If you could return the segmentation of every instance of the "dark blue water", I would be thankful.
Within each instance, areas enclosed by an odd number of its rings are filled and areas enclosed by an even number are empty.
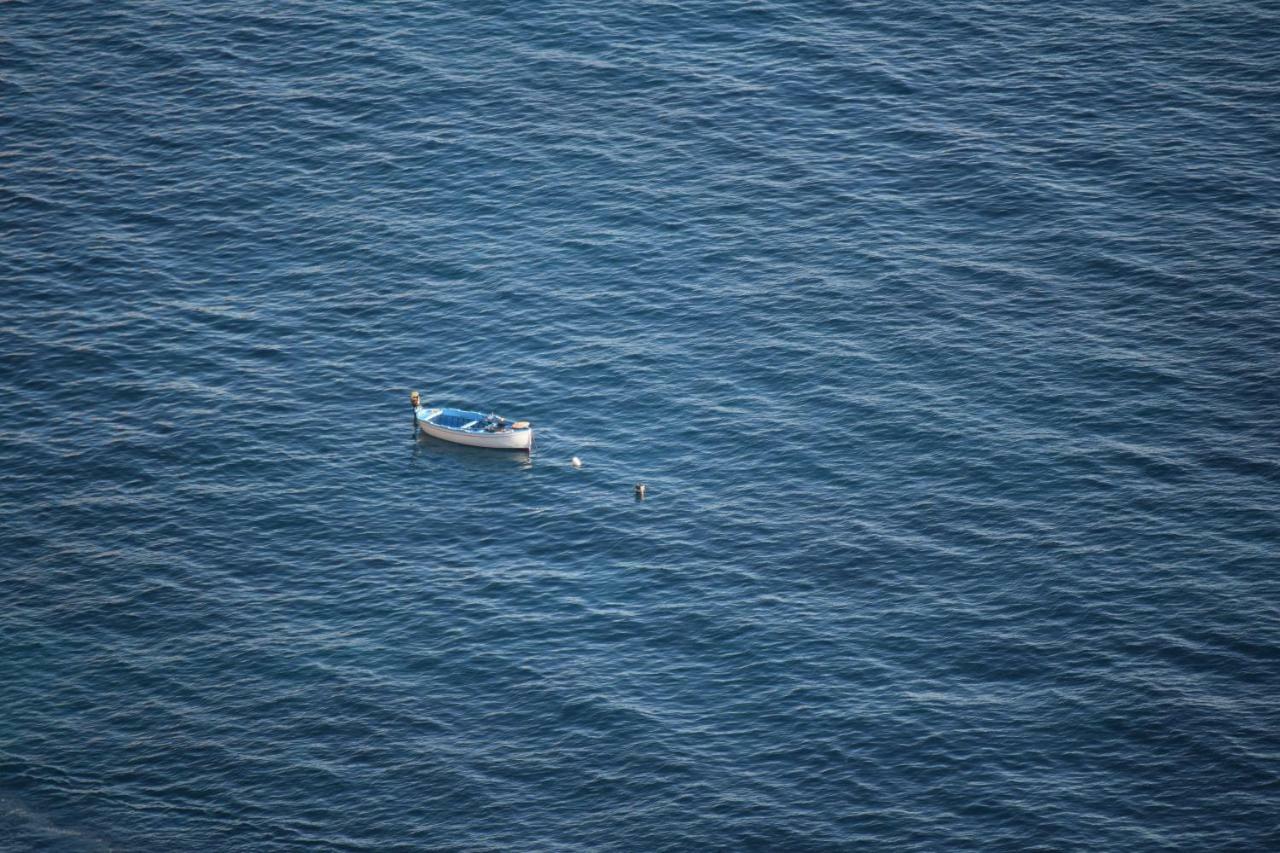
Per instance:
[[[1275,849],[1280,842],[1280,437],[1280,108],[1280,12],[1270,3],[771,2],[469,3],[9,3],[0,12],[0,847],[18,850],[654,850]],[[534,457],[460,449],[413,436],[407,393],[416,387],[428,400],[533,420],[539,435]]]

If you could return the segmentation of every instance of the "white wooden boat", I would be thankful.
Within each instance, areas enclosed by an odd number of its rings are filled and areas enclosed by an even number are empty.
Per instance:
[[[411,398],[416,429],[430,436],[447,441],[477,447],[500,449],[531,450],[533,443],[533,429],[527,421],[521,421],[512,423],[497,415],[444,407],[429,408],[419,404],[418,396],[415,391]]]

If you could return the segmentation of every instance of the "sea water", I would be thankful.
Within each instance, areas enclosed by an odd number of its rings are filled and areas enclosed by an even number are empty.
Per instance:
[[[0,6],[0,846],[16,850],[649,850],[1275,849],[1280,776],[1277,385],[1280,350],[1280,132],[1275,63],[1280,16],[1272,3],[721,2],[15,3]],[[426,400],[534,422],[534,456],[470,450],[414,437],[408,392]]]

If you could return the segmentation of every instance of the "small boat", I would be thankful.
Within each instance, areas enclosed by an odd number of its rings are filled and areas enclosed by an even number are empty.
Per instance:
[[[533,430],[528,421],[509,422],[504,418],[497,415],[445,407],[429,408],[420,404],[418,393],[413,391],[411,400],[416,428],[430,436],[443,440],[476,447],[503,449],[530,450],[533,444]]]

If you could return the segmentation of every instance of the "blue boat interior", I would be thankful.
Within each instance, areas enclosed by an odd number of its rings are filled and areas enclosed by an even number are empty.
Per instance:
[[[444,408],[440,413],[431,419],[432,423],[442,426],[456,429],[461,428],[473,422],[484,422],[486,415],[482,413],[448,408]],[[476,427],[482,424],[478,423]]]
[[[495,415],[487,415],[481,412],[469,411],[450,408],[443,408],[440,413],[428,419],[430,423],[452,429],[465,429],[478,432],[506,431],[510,426],[509,422]]]

